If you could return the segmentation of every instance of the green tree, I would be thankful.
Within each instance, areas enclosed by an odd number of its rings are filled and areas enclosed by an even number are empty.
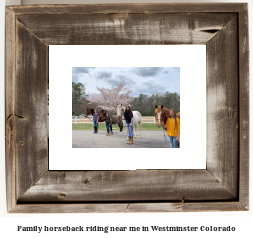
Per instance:
[[[180,112],[180,95],[176,93],[164,92],[166,93],[160,92],[157,93],[152,95],[147,95],[141,94],[137,97],[133,98],[132,105],[132,110],[136,110],[140,112],[143,116],[154,116],[155,112],[155,105],[159,105],[158,106],[162,105],[166,108],[170,109],[174,108],[176,112]]]
[[[138,98],[138,102],[137,107],[138,105],[139,111],[142,115],[143,113],[144,112],[146,108],[145,107],[145,102],[147,98],[147,95],[141,94],[140,94]]]
[[[138,103],[142,103],[147,97],[147,95],[141,94],[140,94],[138,99]]]
[[[87,97],[89,96],[85,94],[85,87],[82,83],[78,83],[72,82],[72,113],[73,111],[75,115],[79,115],[81,114],[80,105],[84,103],[82,102],[87,102]]]

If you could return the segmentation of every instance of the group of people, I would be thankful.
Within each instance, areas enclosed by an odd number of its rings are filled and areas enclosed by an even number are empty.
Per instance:
[[[98,131],[98,125],[99,113],[98,115],[96,108],[94,111],[93,117],[94,133],[97,133]],[[109,116],[109,113],[106,113],[105,120],[107,131],[107,136],[110,136],[110,125],[112,124],[112,120]]]
[[[126,126],[128,133],[129,141],[128,139],[127,144],[133,144],[133,114],[129,106],[127,106],[124,114],[126,122]],[[98,115],[96,108],[94,111],[93,117],[94,133],[97,133],[98,131],[98,125],[99,113]],[[105,122],[107,130],[107,136],[110,136],[110,125],[112,124],[112,120],[109,115],[109,113],[106,113],[105,120]]]
[[[165,125],[162,124],[162,126],[167,132],[168,137],[171,148],[177,148],[178,142],[179,142],[180,130],[180,122],[179,118],[176,118],[176,114],[174,110],[172,108],[169,113],[170,113],[170,118],[168,118]],[[133,114],[129,106],[127,106],[124,113],[125,118],[126,122],[126,126],[128,133],[129,141],[128,139],[127,144],[133,144]],[[109,115],[110,114],[106,113],[105,120],[105,122],[107,130],[107,136],[110,136],[110,125],[112,124],[112,120]],[[94,132],[95,133],[97,133],[98,129],[98,123],[99,115],[95,109],[93,116]]]

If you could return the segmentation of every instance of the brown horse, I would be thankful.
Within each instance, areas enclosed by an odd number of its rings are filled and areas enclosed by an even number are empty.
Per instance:
[[[83,115],[86,117],[91,114],[92,116],[94,113],[94,109],[92,108],[87,108],[86,111],[87,112]]]
[[[99,120],[105,121],[106,112],[107,113],[108,113],[110,118],[112,119],[112,124],[110,127],[111,133],[112,134],[113,134],[112,127],[112,125],[119,124],[118,125],[120,129],[120,132],[122,132],[123,128],[123,124],[122,119],[117,117],[116,115],[112,115],[105,110],[103,108],[99,113]]]
[[[161,125],[165,125],[167,121],[168,118],[170,118],[170,110],[166,108],[163,107],[163,105],[159,106],[158,107],[156,104],[155,109],[156,107],[155,112],[156,126],[161,127]]]
[[[163,107],[163,105],[159,106],[155,105],[155,114],[156,126],[161,127],[161,125],[165,125],[168,119],[168,118],[172,118],[170,116],[170,110],[166,108]],[[178,113],[176,113],[176,118],[179,118],[180,120],[180,112]],[[179,147],[179,141],[178,143],[178,149]]]
[[[96,111],[92,108],[87,108],[86,111],[87,112],[83,115],[86,117],[91,114],[93,117],[93,115],[95,112]],[[98,120],[98,122],[104,122],[104,120],[101,120],[103,119],[99,117]]]

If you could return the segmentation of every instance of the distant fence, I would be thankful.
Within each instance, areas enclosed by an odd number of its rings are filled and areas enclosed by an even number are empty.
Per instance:
[[[83,117],[85,118],[74,116],[76,117],[72,117],[72,123],[78,124],[81,123],[93,123],[92,121],[92,117]],[[142,123],[150,123],[155,124],[155,117],[151,116],[143,116],[142,119]],[[100,122],[103,123],[105,122]]]

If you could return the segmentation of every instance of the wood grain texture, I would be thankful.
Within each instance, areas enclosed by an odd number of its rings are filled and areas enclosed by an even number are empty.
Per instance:
[[[9,7],[16,15],[35,14],[85,14],[103,13],[107,14],[122,13],[130,13],[134,14],[138,13],[147,14],[173,13],[175,14],[180,13],[197,13],[218,12],[222,13],[231,12],[237,12],[244,8],[247,4],[241,3],[193,3],[189,4],[181,3],[156,3],[154,4],[102,4],[64,5],[42,5],[36,6],[32,5],[20,6],[13,6]]]
[[[15,120],[15,138],[17,165],[16,171],[17,181],[17,198],[23,194],[27,190],[48,170],[47,153],[48,148],[47,145],[47,74],[46,66],[47,62],[47,46],[40,40],[35,37],[33,33],[28,30],[24,25],[17,21],[16,24],[17,33],[16,52],[17,57],[16,72],[16,90],[15,95],[16,99],[15,110],[17,116]]]
[[[249,46],[248,23],[248,5],[245,4],[243,9],[239,12],[238,16],[239,22],[239,71],[239,122],[240,126],[239,131],[239,156],[240,160],[239,169],[239,200],[244,206],[248,207],[249,205],[249,151],[249,89]]]
[[[6,165],[6,184],[7,206],[7,211],[10,211],[16,204],[16,196],[15,189],[16,191],[15,170],[15,147],[14,149],[15,144],[14,140],[15,132],[14,134],[15,118],[14,103],[15,103],[13,95],[15,91],[15,57],[16,59],[15,50],[15,17],[13,12],[6,8],[6,26],[5,31],[6,35],[5,46],[6,52],[7,52],[5,60],[5,143]]]
[[[239,97],[238,82],[238,38],[237,17],[235,16],[207,45],[207,168],[221,184],[236,197],[238,197],[238,175],[239,169],[238,165],[239,157],[239,136],[238,132],[239,120],[239,107],[238,103]]]
[[[36,204],[26,204],[18,205],[10,212],[15,213],[132,213],[139,212],[137,213],[146,212],[186,212],[225,211],[247,211],[241,203],[237,202],[210,202],[202,203],[198,202],[192,203],[173,202],[167,203],[162,202],[158,203],[99,203],[67,204],[52,204],[48,203]]]
[[[47,45],[120,45],[125,44],[132,45],[155,44],[205,44],[213,38],[232,18],[236,16],[236,13],[219,14],[209,13],[204,14],[116,14],[70,14],[64,15],[60,14],[50,15],[28,15],[18,16],[18,20],[24,24],[29,29]]]
[[[229,191],[206,170],[138,170],[136,171],[103,171],[71,172],[49,171],[31,188],[23,196],[19,198],[18,202],[48,202],[95,201],[157,201],[161,200],[182,201],[182,199],[189,201],[230,200],[237,199]]]
[[[183,203],[153,203],[133,204],[129,204],[126,210],[126,212],[191,212],[195,212],[226,211],[245,211],[247,210],[241,203],[237,202],[232,202],[226,201],[228,202],[206,202],[198,203],[200,202],[190,203],[187,202]]]

